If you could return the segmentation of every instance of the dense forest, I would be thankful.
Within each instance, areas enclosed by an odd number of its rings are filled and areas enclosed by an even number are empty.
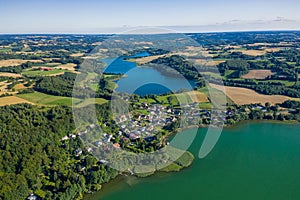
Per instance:
[[[190,62],[186,61],[183,57],[177,55],[173,55],[169,57],[164,57],[153,60],[153,61],[150,62],[156,65],[152,65],[163,74],[167,75],[168,76],[172,76],[176,77],[181,75],[188,79],[196,79],[199,77],[199,73],[198,72]]]
[[[243,60],[229,60],[224,63],[219,64],[218,67],[220,73],[224,76],[227,70],[234,70],[234,72],[230,74],[231,75],[226,78],[239,78],[243,75],[248,73],[250,65],[247,61]]]
[[[111,95],[112,94],[115,87],[115,84],[111,81],[113,80],[105,79],[103,76],[99,81],[98,86],[96,91],[92,90],[93,89],[89,86],[85,87],[84,89],[80,88],[73,93],[74,86],[77,75],[73,73],[67,72],[62,75],[56,76],[47,76],[38,78],[36,84],[34,88],[34,90],[44,93],[59,96],[73,97],[82,98],[97,97],[101,98],[110,99]],[[85,75],[82,71],[81,79],[85,79]]]
[[[32,192],[44,199],[68,200],[80,196],[85,192],[99,190],[102,184],[117,176],[118,172],[98,163],[96,159],[87,153],[83,146],[82,142],[77,138],[62,142],[60,138],[73,133],[74,127],[71,108],[67,107],[40,108],[25,104],[20,105],[0,107],[1,114],[0,119],[1,126],[0,131],[1,139],[0,144],[0,199],[11,200],[24,199]],[[82,155],[75,155],[79,148],[83,150]],[[105,106],[98,109],[104,112],[106,111]]]
[[[49,199],[65,200],[81,198],[84,193],[88,193],[100,190],[103,184],[116,177],[119,173],[118,171],[109,167],[101,160],[97,160],[90,152],[87,147],[77,135],[73,119],[72,108],[63,106],[51,107],[39,107],[25,104],[0,107],[0,123],[3,124],[0,128],[0,137],[3,138],[0,142],[0,199],[10,200],[25,199],[31,192],[43,199]],[[109,143],[98,149],[100,153],[94,152],[98,157],[105,158],[110,162],[115,161],[116,157],[122,156],[122,160],[118,161],[117,165],[118,169],[136,171],[135,175],[141,177],[152,175],[156,170],[167,171],[177,171],[190,165],[193,159],[192,154],[173,148],[169,149],[169,152],[160,152],[160,157],[153,154],[138,159],[136,154],[130,154],[126,156],[117,152],[110,154]],[[112,118],[108,103],[100,106],[96,106],[96,113],[99,124],[105,133],[113,135],[112,143],[119,142],[122,147],[130,152],[135,152],[139,153],[147,151],[153,152],[163,143],[159,140],[142,140],[138,139],[133,141],[132,145],[121,135],[117,135],[119,128]],[[80,113],[80,121],[82,129],[87,128],[91,134],[83,135],[84,141],[94,143],[95,139],[99,139],[99,132],[97,128],[93,131],[89,125],[92,121],[90,114],[93,110],[93,106],[88,106],[83,108],[79,108],[74,111]],[[148,173],[140,173],[139,167],[146,165],[150,162],[153,167],[153,171]],[[162,167],[166,161],[173,162],[172,166]],[[180,152],[184,153],[181,157],[175,158]],[[157,136],[168,133],[165,131]],[[67,139],[62,139],[68,136]]]
[[[73,88],[75,80],[77,75],[73,73],[67,72],[62,75],[56,76],[50,77],[52,76],[47,76],[43,77],[38,80],[36,85],[34,89],[37,91],[45,93],[59,96],[63,96],[72,97]]]

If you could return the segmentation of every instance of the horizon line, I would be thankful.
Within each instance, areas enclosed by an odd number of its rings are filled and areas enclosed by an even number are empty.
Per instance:
[[[264,29],[258,30],[252,29],[254,30],[234,30],[214,31],[182,31],[166,33],[153,33],[153,35],[158,34],[170,34],[179,33],[186,34],[201,33],[205,34],[205,33],[209,34],[210,33],[238,33],[257,32],[294,32],[292,31],[300,32],[300,29]],[[125,32],[113,32],[109,33],[93,32],[79,33],[81,32],[31,32],[25,33],[27,32],[21,33],[16,33],[18,32],[12,33],[1,33],[0,31],[0,35],[115,35],[122,34],[127,35],[123,33]],[[147,34],[135,34],[137,35],[145,35]],[[134,34],[132,34],[128,33],[131,35],[136,35]],[[151,34],[150,32],[149,36]]]

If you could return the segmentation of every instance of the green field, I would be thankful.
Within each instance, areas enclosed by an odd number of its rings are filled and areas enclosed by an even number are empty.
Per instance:
[[[182,93],[176,94],[172,94],[160,96],[156,96],[156,100],[152,98],[146,98],[140,99],[141,102],[146,103],[152,104],[160,102],[166,106],[170,106],[170,104],[175,107],[178,106],[180,105],[178,104],[191,104],[194,102],[186,91]],[[201,102],[203,103],[199,103],[200,106],[204,108],[211,108],[211,103],[209,102]],[[169,102],[170,101],[172,102]]]
[[[49,106],[61,105],[72,106],[72,98],[70,97],[65,97],[50,95],[38,92],[34,92],[34,93],[23,94],[17,95],[19,97],[26,100],[31,102],[35,104],[44,105],[51,105]],[[78,100],[77,100],[78,102],[80,101]]]
[[[153,104],[157,103],[156,102],[154,99],[150,98],[141,98],[140,101],[144,103]]]
[[[193,103],[192,99],[190,97],[187,93],[181,93],[179,94],[174,94],[162,96],[157,97],[158,100],[165,103],[166,104],[168,104],[168,98],[172,97],[171,98],[171,103],[173,106],[177,106],[181,103],[182,104],[189,104]]]
[[[201,75],[208,76],[210,76],[216,79],[221,79],[222,77],[219,73],[209,72],[201,72]]]
[[[124,75],[121,75],[109,74],[104,74],[104,78],[107,80],[118,80],[127,76]]]
[[[35,104],[42,105],[47,105],[52,106],[59,105],[72,106],[72,100],[74,100],[74,103],[79,107],[84,107],[91,104],[99,104],[99,105],[103,104],[107,102],[107,100],[101,98],[89,99],[82,101],[78,99],[72,99],[72,97],[66,97],[50,95],[38,92],[34,92],[34,93],[23,94],[17,95],[19,97],[26,100],[31,102]]]
[[[108,102],[106,99],[100,98],[94,98],[96,99],[91,98],[89,99],[87,99],[82,102],[80,102],[75,106],[78,107],[84,107],[92,104],[96,104],[101,105]]]
[[[90,89],[91,89],[96,92],[97,91],[99,87],[98,84],[94,83],[92,84],[90,84]]]
[[[215,99],[213,100],[217,103],[227,103],[231,105],[231,104],[235,104],[234,103],[231,99],[226,96],[224,96],[224,93],[220,91],[209,86],[207,87],[205,87],[198,90],[198,91],[203,93],[207,95],[210,100],[212,95]],[[208,104],[204,104],[201,106],[209,106]],[[224,102],[225,101],[227,102]]]
[[[199,103],[199,108],[204,109],[209,109],[207,110],[212,109],[213,105],[212,107],[212,103],[208,102],[203,102],[205,103]]]
[[[265,82],[269,82],[280,83],[285,84],[287,86],[292,86],[296,83],[292,81],[278,80],[266,80]],[[261,81],[263,82],[265,81]]]
[[[32,66],[43,67],[55,67],[63,64],[59,63],[33,63]]]
[[[53,75],[65,72],[67,72],[70,70],[62,70],[58,69],[54,69],[50,71],[31,70],[29,71],[26,70],[22,72],[22,76],[23,75],[31,77],[46,76]]]
[[[11,48],[0,48],[0,53],[3,53],[11,51]]]
[[[107,83],[106,88],[113,91],[114,90],[119,86],[114,82],[112,81],[108,81],[108,85]]]

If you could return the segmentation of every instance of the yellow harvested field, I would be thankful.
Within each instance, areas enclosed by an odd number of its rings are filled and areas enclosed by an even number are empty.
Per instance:
[[[3,81],[5,82],[0,82],[0,95],[7,93],[7,88],[8,84],[7,81]]]
[[[61,63],[56,62],[58,63],[52,62],[54,63],[46,63],[46,66],[54,66],[61,65]],[[43,66],[42,65],[42,67],[43,67]]]
[[[150,62],[161,57],[163,57],[166,55],[159,55],[155,56],[151,56],[139,58],[134,59],[130,59],[131,62],[134,62],[138,64],[138,65],[142,65]]]
[[[190,51],[195,51],[200,52],[201,50],[201,52],[206,50],[202,47],[200,46],[187,46],[187,48],[186,49]]]
[[[248,44],[248,46],[270,46],[274,44],[271,43],[255,43],[251,44]]]
[[[60,72],[58,73],[46,75],[47,76],[57,76],[62,75],[66,72]]]
[[[261,80],[267,78],[269,76],[273,75],[274,73],[270,70],[250,70],[249,73],[246,74],[242,76],[242,78],[249,79],[256,79]]]
[[[75,71],[75,67],[78,65],[71,63],[67,63],[69,64],[65,64],[59,65],[53,68],[58,69],[66,70]]]
[[[236,49],[243,48],[241,46],[237,45],[228,45],[224,47],[225,49],[232,48]]]
[[[278,52],[282,50],[284,48],[265,48],[263,49],[267,52]]]
[[[260,56],[266,54],[267,52],[263,50],[233,50],[230,52],[240,52],[245,55],[254,56]]]
[[[21,83],[16,85],[13,87],[16,91],[17,90],[27,89],[26,85],[25,87],[24,84]]]
[[[289,97],[281,95],[266,95],[260,94],[254,91],[254,90],[238,87],[234,87],[222,86],[214,84],[210,84],[210,86],[225,93],[233,102],[239,105],[249,104],[258,103],[264,104],[268,102],[273,105],[278,103],[282,103],[287,100],[294,99]]]
[[[18,78],[23,76],[20,74],[10,73],[0,72],[0,76],[9,77]]]
[[[0,60],[0,67],[13,66],[17,66],[27,62],[36,62],[34,63],[44,62],[41,60],[30,60],[14,59],[11,59],[7,60]]]
[[[74,57],[80,57],[84,56],[84,53],[74,53],[76,54],[72,54],[69,56]]]
[[[200,65],[209,66],[211,67],[219,65],[221,63],[227,62],[224,60],[215,60],[217,61],[213,60],[199,59],[194,59],[192,60],[191,58],[191,61],[195,62],[195,64]]]
[[[7,83],[7,81],[3,81],[5,82],[0,82],[0,95],[7,94],[16,94],[17,92],[16,91],[12,92],[13,91],[8,90],[8,85],[12,84],[11,83]]]
[[[143,41],[139,42],[132,42],[132,44],[141,45],[153,45],[153,42]]]
[[[192,51],[190,52],[179,52],[174,55],[177,55],[189,57],[194,57],[199,55],[203,55],[201,53],[203,52],[196,52]]]
[[[31,55],[36,53],[34,52],[29,52],[17,51],[16,54],[27,55]]]
[[[25,100],[15,96],[9,96],[7,97],[1,97],[0,100],[0,106],[10,105],[17,104],[25,103],[32,104],[31,102]]]
[[[58,58],[43,58],[43,60],[48,61],[52,61],[53,60],[60,59]]]
[[[181,55],[189,57],[189,56],[193,57],[191,56],[212,57],[212,54],[210,54],[210,51],[208,51],[202,47],[196,46],[189,46],[185,49],[187,50],[182,52],[178,52],[174,55]]]
[[[193,91],[185,93],[188,94],[192,101],[198,103],[202,103],[209,102],[209,100],[206,94],[202,93],[198,91]]]
[[[281,50],[282,50],[282,48],[276,47],[264,47],[260,50],[243,50],[235,49],[230,51],[233,52],[240,52],[244,54],[244,55],[255,56],[260,56],[266,54],[270,52],[277,52]]]
[[[211,52],[206,50],[205,51],[201,51],[201,55],[205,57],[212,57],[215,55],[211,54]]]

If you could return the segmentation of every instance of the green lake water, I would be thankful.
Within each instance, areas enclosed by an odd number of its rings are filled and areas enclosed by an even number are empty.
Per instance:
[[[226,199],[231,200],[285,200],[289,199],[293,200],[300,199],[300,124],[285,124],[261,122],[259,123],[247,123],[231,128],[224,129],[220,139],[211,153],[205,159],[199,159],[197,156],[204,137],[206,133],[206,129],[200,129],[196,138],[190,149],[196,158],[192,166],[178,173],[157,173],[153,176],[141,179],[129,176],[125,177],[119,177],[104,186],[100,193],[93,196],[89,196],[88,199],[97,200],[164,200],[168,199],[177,200],[187,199],[220,200]],[[189,134],[192,130],[187,130],[179,134]]]

